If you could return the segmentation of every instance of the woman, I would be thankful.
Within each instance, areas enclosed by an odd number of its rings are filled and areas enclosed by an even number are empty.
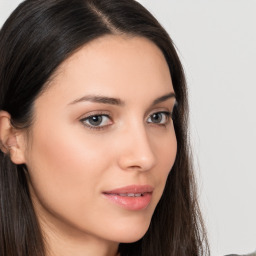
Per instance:
[[[187,135],[187,104],[185,80],[181,64],[171,40],[165,31],[148,11],[134,0],[27,0],[20,5],[5,23],[0,34],[0,89],[0,134],[1,148],[0,191],[1,213],[0,217],[1,243],[0,251],[2,256],[98,255],[133,255],[169,255],[204,255],[208,253],[207,242],[197,200],[189,155]]]

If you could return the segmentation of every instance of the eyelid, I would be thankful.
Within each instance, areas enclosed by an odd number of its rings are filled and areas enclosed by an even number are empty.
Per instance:
[[[147,118],[147,122],[150,124],[154,125],[165,126],[170,123],[170,119],[172,119],[172,112],[171,112],[168,110],[157,110],[159,111],[155,111],[148,116]],[[160,122],[159,123],[157,122],[149,122],[148,119],[152,118],[153,114],[154,115],[156,114],[164,114],[166,119],[166,121],[162,123],[160,119]]]
[[[88,113],[79,119],[80,122],[86,127],[90,129],[99,130],[106,128],[112,124],[113,124],[113,121],[109,113],[107,113],[103,111],[97,112],[99,111],[94,111],[96,112],[92,112]],[[87,121],[93,117],[106,117],[110,120],[110,124],[103,125],[97,126],[91,125],[85,122]]]
[[[175,104],[172,106],[168,105],[164,106],[161,107],[161,106],[150,110],[147,114],[147,116],[146,114],[147,118],[152,115],[158,113],[163,113],[170,114],[172,118],[172,116],[173,112],[176,107],[176,104]]]

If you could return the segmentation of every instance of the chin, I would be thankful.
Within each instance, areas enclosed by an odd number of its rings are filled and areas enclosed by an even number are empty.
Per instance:
[[[130,226],[125,228],[125,226],[122,230],[118,230],[116,233],[116,237],[118,242],[121,243],[131,243],[135,242],[139,240],[145,235],[148,230],[150,223],[150,222],[146,225],[128,225]]]
[[[130,235],[127,234],[123,237],[119,237],[118,242],[121,243],[133,243],[139,240],[144,236],[147,231],[147,229],[145,232],[139,233],[130,234]]]

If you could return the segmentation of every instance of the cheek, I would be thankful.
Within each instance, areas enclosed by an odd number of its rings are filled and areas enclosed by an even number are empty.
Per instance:
[[[53,208],[61,210],[68,208],[73,209],[74,212],[83,212],[83,206],[90,204],[89,198],[92,198],[94,191],[100,184],[100,178],[104,170],[108,167],[108,163],[103,156],[104,152],[98,149],[92,141],[85,139],[79,134],[70,132],[62,128],[55,130],[59,132],[50,131],[45,129],[41,134],[41,129],[37,129],[37,133],[33,137],[33,144],[27,158],[28,160],[28,168],[30,172],[31,183],[34,191],[37,197],[46,208]]]
[[[176,137],[174,131],[162,137],[158,137],[154,142],[155,154],[156,156],[157,154],[158,164],[154,170],[153,175],[154,173],[154,178],[157,182],[157,188],[158,188],[156,192],[158,199],[159,200],[162,195],[166,182],[168,176],[172,168],[176,158],[177,150],[177,142]]]
[[[155,146],[159,161],[158,161],[162,166],[162,171],[168,175],[175,161],[176,156],[177,152],[177,141],[175,133],[173,129],[172,129],[170,133],[167,135],[159,138],[158,136],[157,141],[155,141]]]
[[[62,176],[68,175],[75,176],[72,174],[77,174],[90,175],[89,169],[99,169],[95,167],[101,164],[104,165],[104,161],[98,161],[104,159],[102,156],[104,155],[106,151],[91,139],[89,136],[85,137],[82,133],[78,134],[77,132],[67,128],[56,128],[56,131],[45,131],[45,129],[43,133],[40,133],[37,128],[37,132],[33,138],[33,143],[29,158],[27,159],[34,159],[34,163],[37,164],[36,168],[41,168],[52,176],[61,174]]]

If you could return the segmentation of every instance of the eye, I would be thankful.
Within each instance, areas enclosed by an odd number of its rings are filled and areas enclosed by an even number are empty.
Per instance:
[[[109,125],[112,124],[112,121],[111,121],[109,116],[104,114],[100,114],[98,115],[92,115],[87,117],[80,120],[84,125],[90,128],[95,129],[104,128],[104,127]]]
[[[147,120],[148,123],[150,123],[164,125],[168,123],[170,119],[171,115],[171,113],[169,112],[156,112],[158,113],[153,113],[152,116],[151,114]]]

